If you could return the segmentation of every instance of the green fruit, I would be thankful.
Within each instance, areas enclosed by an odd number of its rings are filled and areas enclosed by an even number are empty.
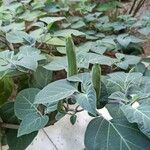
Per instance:
[[[92,68],[92,83],[94,88],[96,92],[97,100],[101,99],[100,98],[101,88],[101,68],[99,64],[94,64]]]
[[[77,66],[76,58],[75,47],[73,41],[71,37],[67,37],[69,38],[66,38],[66,50],[68,65],[67,76],[69,77],[77,74],[78,71]]]

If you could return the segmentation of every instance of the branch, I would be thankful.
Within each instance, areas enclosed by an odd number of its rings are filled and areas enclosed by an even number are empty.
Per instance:
[[[134,12],[133,13],[133,17],[134,17],[143,5],[145,2],[145,0],[140,0],[138,4],[137,3],[137,7],[136,7]]]
[[[129,14],[131,14],[136,4],[137,0],[134,0],[134,1],[129,12]]]
[[[0,122],[0,127],[4,128],[13,129],[18,129],[19,127],[19,125],[15,124],[11,124]]]
[[[0,38],[0,42],[1,42],[6,45],[9,49],[13,51],[14,49],[13,44],[12,43],[8,43],[5,39],[5,42],[4,40]]]

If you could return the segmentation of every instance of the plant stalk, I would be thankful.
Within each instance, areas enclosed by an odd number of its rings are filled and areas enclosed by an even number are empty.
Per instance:
[[[92,80],[93,86],[96,92],[97,100],[101,99],[100,98],[101,86],[101,68],[99,64],[94,64],[92,68]]]
[[[66,51],[68,64],[67,77],[69,77],[77,74],[78,72],[76,58],[75,47],[73,41],[71,37],[68,37],[66,40]]]

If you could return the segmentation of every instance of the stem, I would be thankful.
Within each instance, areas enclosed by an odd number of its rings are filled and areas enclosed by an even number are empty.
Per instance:
[[[134,0],[134,1],[129,12],[129,14],[132,14],[132,12],[136,4],[137,0]]]
[[[9,42],[5,41],[5,39],[0,38],[0,42],[1,42],[6,45],[9,49],[13,51],[14,49],[13,44],[11,43],[7,43]]]
[[[133,13],[133,17],[134,17],[143,5],[145,2],[145,0],[140,0],[138,4],[137,3],[137,7],[136,7],[134,12]]]
[[[2,130],[0,126],[0,150],[2,150]]]
[[[0,122],[0,127],[3,128],[14,129],[18,129],[19,127],[19,125],[13,124],[11,124]]]
[[[74,109],[69,108],[69,106],[67,106],[63,105],[64,109],[65,107],[66,114],[72,115],[80,112],[84,111],[84,109],[77,109],[81,106],[79,105]],[[72,112],[73,113],[68,113],[68,112]]]

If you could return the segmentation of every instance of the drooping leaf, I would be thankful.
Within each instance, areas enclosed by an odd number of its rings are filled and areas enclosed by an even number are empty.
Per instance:
[[[28,134],[38,130],[45,127],[45,126],[48,122],[49,121],[49,117],[47,115],[41,116],[43,115],[35,113],[31,113],[27,115],[23,118],[23,119],[20,125],[18,131],[18,135],[16,136],[20,137],[20,136]]]
[[[30,22],[31,21],[33,21],[40,17],[45,15],[46,13],[47,12],[43,12],[39,10],[37,10],[31,11],[27,9],[23,14],[19,16],[19,18]]]
[[[142,74],[140,73],[135,72],[129,73],[119,72],[115,72],[117,73],[114,73],[107,75],[111,78],[108,78],[108,81],[112,83],[118,87],[119,89],[120,87],[120,91],[127,92],[127,88],[128,89],[133,86],[134,86],[140,82],[142,78]]]
[[[128,105],[123,105],[122,104],[121,109],[127,118],[129,122],[133,123],[137,123],[138,125],[138,126],[143,133],[149,138],[150,138],[150,105],[146,104],[142,103],[144,104],[142,104],[137,108],[133,108],[132,106]]]
[[[74,93],[77,92],[76,88],[71,84],[67,81],[65,80],[67,79],[64,79],[60,80],[53,82],[49,84],[38,93],[35,98],[35,102],[33,103],[38,104],[43,104],[47,103],[51,104],[52,103],[57,102],[62,99],[66,98],[70,96]],[[43,96],[44,94],[44,98]]]
[[[135,124],[128,123],[127,120],[121,119],[114,119],[110,121],[104,120],[106,119],[100,118],[99,117],[94,119],[89,123],[85,135],[85,141],[84,141],[86,149],[89,150],[120,150],[148,150],[149,148],[150,141],[146,136],[142,134]]]
[[[71,29],[63,29],[65,30],[56,31],[54,35],[54,36],[59,37],[67,37],[72,35],[73,34],[75,36],[85,36],[85,34],[84,33],[77,30]]]
[[[18,93],[18,95],[17,95],[14,107],[16,116],[20,119],[22,120],[25,116],[31,113],[39,112],[38,111],[38,105],[35,105],[34,102],[35,97],[40,90],[35,88],[27,88],[29,89],[25,89]]]
[[[43,17],[45,18],[40,18],[40,21],[42,21],[48,24],[51,24],[55,22],[60,21],[65,19],[65,17]]]
[[[118,102],[118,104],[114,103],[113,104],[109,103],[111,104],[108,103],[106,106],[107,109],[110,115],[113,119],[119,119],[124,117],[124,113],[122,111],[120,107],[121,106]]]
[[[14,102],[8,102],[4,104],[0,107],[0,116],[3,121],[3,122],[7,123],[11,123],[18,124],[19,122],[18,118],[15,116],[14,109]]]
[[[125,55],[120,53],[116,53],[116,56],[118,60],[117,60],[115,64],[116,64],[116,66],[120,67],[118,68],[126,69],[130,66],[128,65],[135,65],[139,63],[141,58],[137,56],[131,55]]]
[[[28,57],[33,59],[34,57],[34,60],[38,61],[41,60],[45,59],[45,56],[43,55],[41,55],[41,51],[38,49],[37,48],[26,45],[24,46],[22,46],[18,49],[20,50],[18,54],[16,54],[20,57]]]
[[[39,132],[33,132],[29,134],[21,136],[22,137],[17,137],[17,130],[9,129],[6,131],[6,136],[9,148],[9,150],[25,150],[27,147],[33,140],[37,134]]]
[[[29,47],[25,47],[27,46],[23,47],[23,49],[21,49],[21,51],[16,54],[14,54],[14,51],[5,50],[5,51],[0,52],[0,72],[8,70],[14,71],[12,70],[18,70],[22,72],[22,71],[25,72],[23,69],[29,69],[35,71],[38,65],[38,61],[41,60],[45,59],[45,57],[39,53],[41,52],[36,49]],[[30,56],[29,52],[30,50],[32,51]],[[35,59],[34,57],[34,53],[36,57]]]
[[[6,34],[6,39],[11,43],[26,43],[30,45],[34,45],[35,43],[35,41],[30,35],[23,31],[12,31],[7,33]]]
[[[126,100],[128,101],[125,94],[119,91],[117,91],[113,93],[109,96],[109,99],[111,99],[115,100],[122,101],[122,102]]]
[[[33,84],[33,87],[41,89],[45,87],[47,85],[52,81],[52,72],[48,70],[47,70],[44,68],[40,66],[39,66],[36,71],[36,72],[33,73],[33,78],[32,82],[33,80],[32,86]]]
[[[81,93],[76,96],[76,99],[79,104],[82,108],[86,110],[90,113],[94,115],[96,115],[96,101],[97,101],[96,97],[96,93],[93,87],[94,86],[89,86],[86,91],[85,93]]]
[[[44,69],[55,71],[62,70],[67,68],[67,61],[66,57],[54,57],[52,61],[43,67],[46,68]]]

